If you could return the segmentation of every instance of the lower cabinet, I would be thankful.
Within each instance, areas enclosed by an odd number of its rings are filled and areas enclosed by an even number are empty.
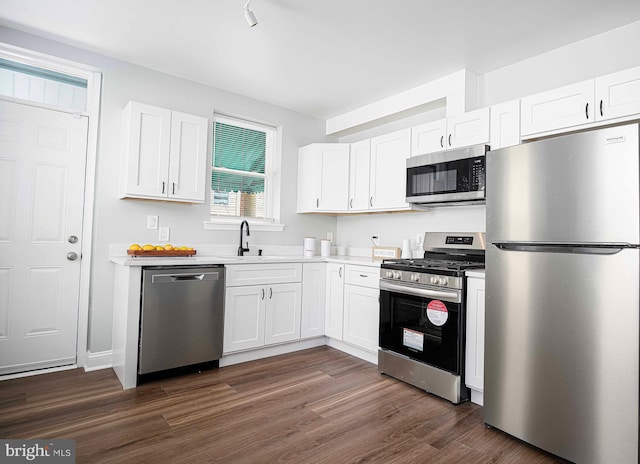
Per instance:
[[[223,348],[224,353],[252,349],[274,344],[299,340],[301,332],[302,284],[302,263],[285,263],[281,264],[243,265],[227,265],[227,280],[225,292],[225,322]],[[269,279],[278,281],[270,284]]]
[[[465,384],[471,389],[473,402],[482,405],[483,401],[484,375],[484,344],[485,314],[485,281],[484,277],[471,275],[467,280],[467,307],[466,330],[465,373]]]
[[[302,280],[302,298],[301,329],[300,338],[303,339],[324,336],[325,332],[325,312],[326,290],[326,269],[327,265],[324,263],[303,263]]]
[[[336,339],[374,353],[377,352],[379,333],[379,268],[375,267],[354,265],[344,265],[330,262],[327,266],[327,277],[325,333],[327,337]]]

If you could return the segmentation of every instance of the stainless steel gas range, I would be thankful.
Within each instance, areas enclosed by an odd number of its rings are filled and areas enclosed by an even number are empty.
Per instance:
[[[378,368],[380,372],[397,378],[457,404],[469,399],[469,392],[464,383],[464,364],[466,312],[465,308],[466,292],[465,270],[484,268],[485,256],[485,233],[426,233],[424,239],[424,258],[386,260],[381,264],[380,285],[380,314]]]

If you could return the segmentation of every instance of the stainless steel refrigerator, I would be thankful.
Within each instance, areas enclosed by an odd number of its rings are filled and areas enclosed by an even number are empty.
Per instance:
[[[551,138],[487,153],[487,204],[486,299],[484,419],[487,424],[554,454],[580,464],[613,464],[638,463],[639,411],[639,320],[640,241],[639,124],[634,124]]]

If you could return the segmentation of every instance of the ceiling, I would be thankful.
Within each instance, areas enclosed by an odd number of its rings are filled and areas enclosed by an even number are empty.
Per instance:
[[[249,28],[243,16],[244,0],[0,0],[0,24],[280,106],[325,119],[329,118],[465,68],[481,74],[640,19],[640,0],[539,0],[535,1],[497,0],[253,0],[250,6],[260,24]]]

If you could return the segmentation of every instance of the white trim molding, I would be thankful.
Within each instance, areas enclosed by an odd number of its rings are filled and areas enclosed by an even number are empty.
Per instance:
[[[93,353],[87,350],[86,357],[86,362],[84,367],[85,372],[87,372],[104,369],[112,368],[113,364],[113,354],[111,349],[106,351],[97,352]]]

